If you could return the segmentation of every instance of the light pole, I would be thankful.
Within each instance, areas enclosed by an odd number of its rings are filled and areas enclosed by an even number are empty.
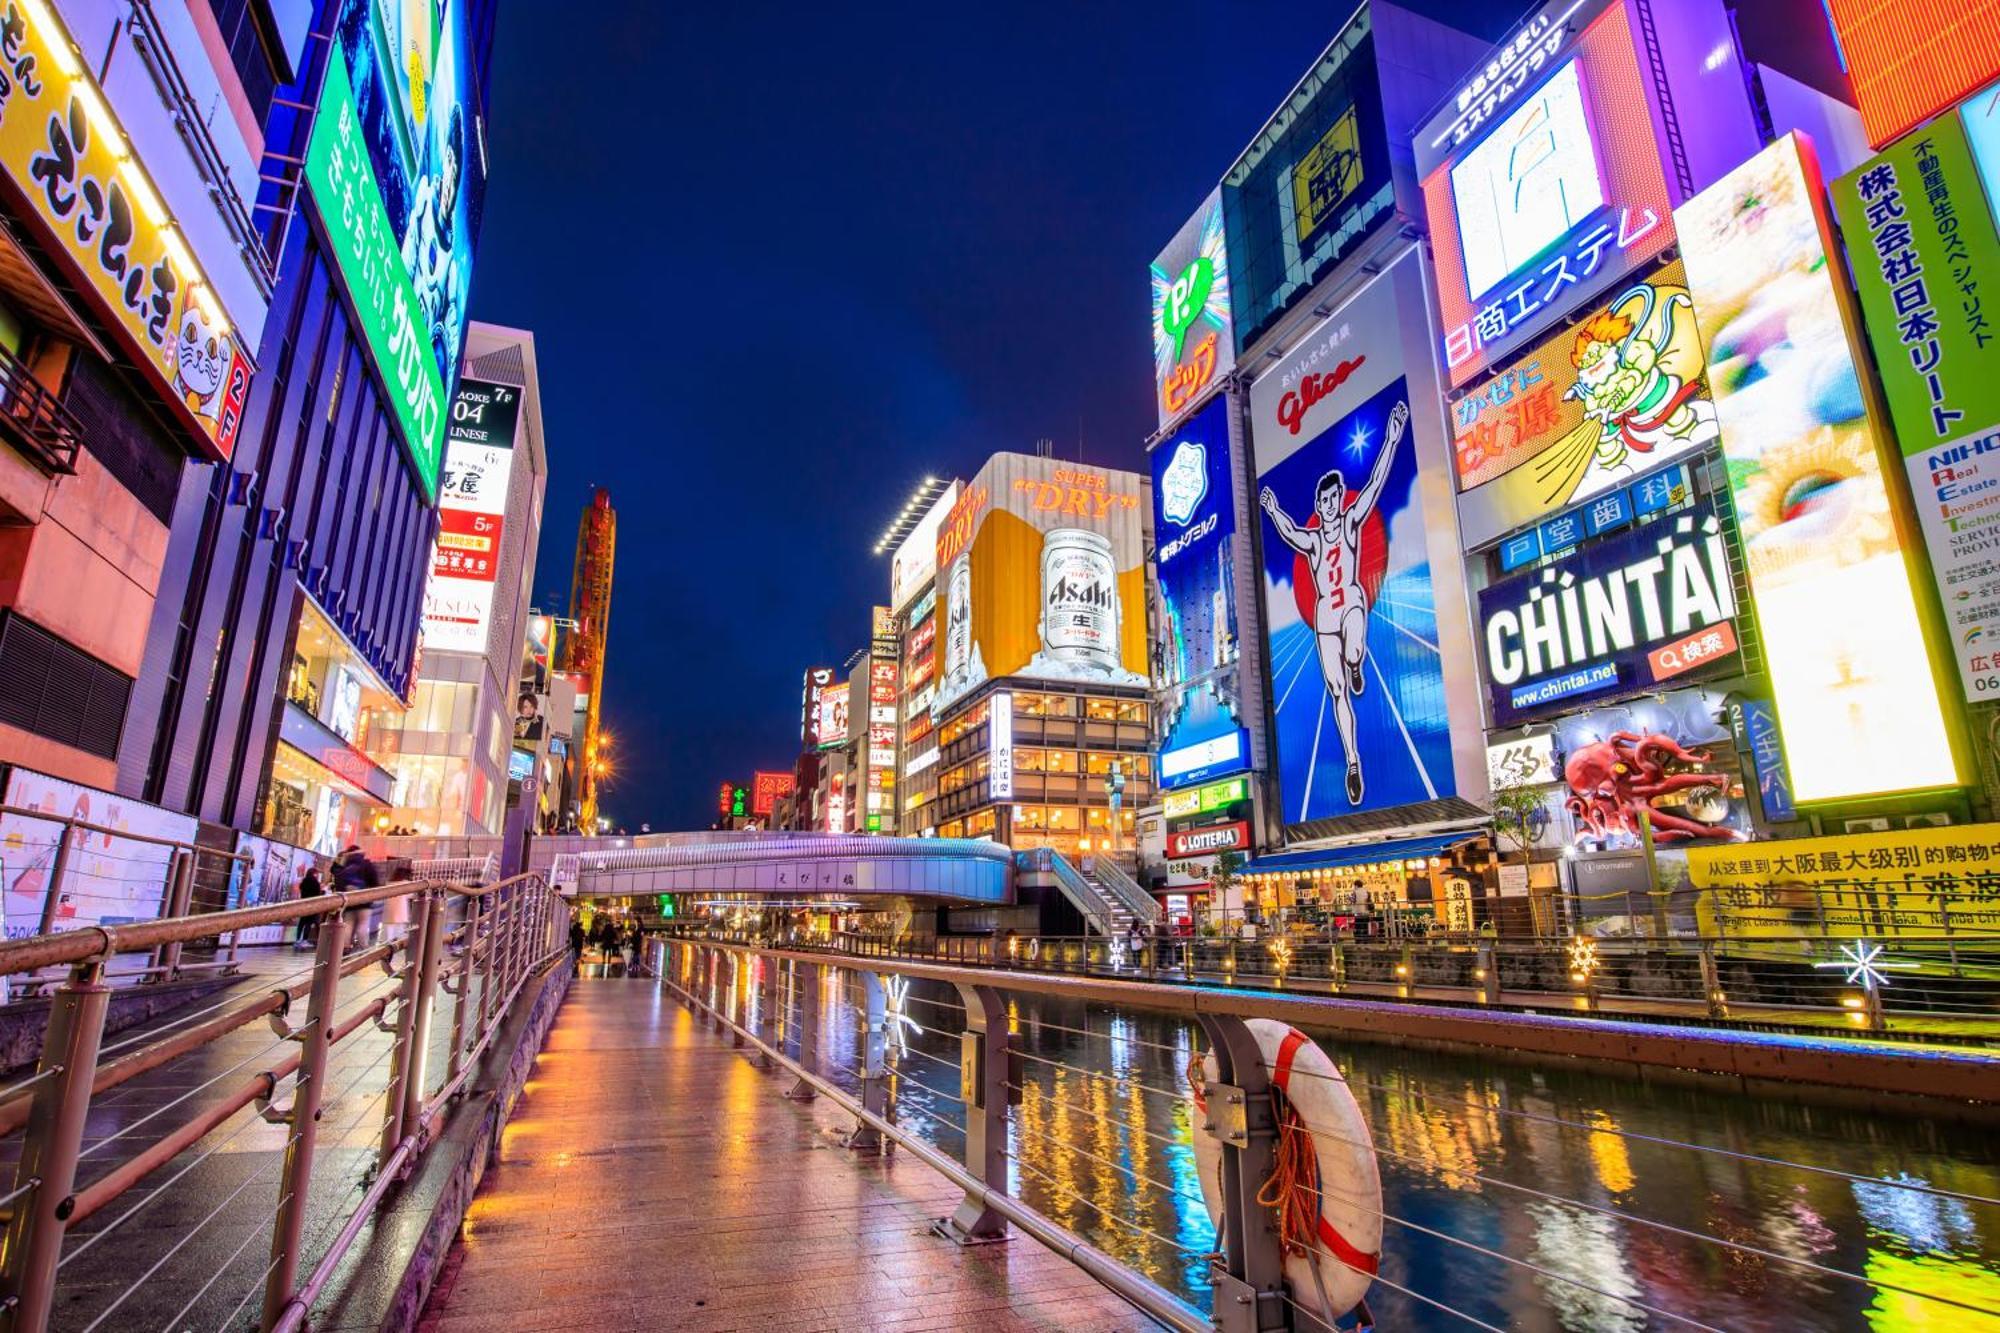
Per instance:
[[[1120,761],[1114,759],[1105,775],[1104,782],[1109,804],[1110,850],[1114,857],[1120,852],[1120,810],[1122,803],[1122,794],[1126,784]]]

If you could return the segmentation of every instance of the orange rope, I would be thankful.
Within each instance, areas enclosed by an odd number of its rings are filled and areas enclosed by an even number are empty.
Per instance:
[[[1257,1202],[1278,1211],[1281,1240],[1286,1257],[1310,1255],[1317,1249],[1321,1198],[1318,1161],[1313,1136],[1295,1106],[1282,1090],[1271,1088],[1279,1133],[1273,1172],[1258,1193]]]

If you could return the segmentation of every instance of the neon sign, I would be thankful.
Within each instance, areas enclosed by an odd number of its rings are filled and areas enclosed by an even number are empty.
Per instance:
[[[1230,310],[1231,289],[1220,194],[1215,191],[1151,266],[1154,346],[1159,417],[1162,426],[1193,404],[1219,373],[1225,373],[1234,365],[1234,336]]]

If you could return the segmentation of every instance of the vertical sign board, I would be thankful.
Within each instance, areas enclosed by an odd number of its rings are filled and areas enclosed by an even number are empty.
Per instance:
[[[995,801],[1011,800],[1014,794],[1013,717],[1013,698],[1011,692],[1001,691],[992,696],[989,712],[990,729],[989,764],[990,794]]]
[[[1796,801],[1811,803],[1959,785],[1961,779],[1888,487],[1883,426],[1870,411],[1849,334],[1849,315],[1829,260],[1829,226],[1809,145],[1794,133],[1781,139],[1683,205],[1675,219],[1701,334],[1710,356],[1723,443],[1759,626]]]
[[[1240,692],[1234,668],[1239,656],[1234,599],[1237,522],[1229,439],[1230,398],[1219,395],[1153,450],[1156,565],[1161,611],[1154,680],[1162,692],[1159,772],[1164,788],[1186,786],[1248,766],[1247,737],[1240,720]]]
[[[1627,7],[1612,0],[1553,0],[1531,15],[1416,135],[1413,144],[1434,246],[1443,359],[1451,386],[1464,385],[1578,305],[1661,254],[1674,240],[1671,206]]]
[[[439,489],[439,529],[424,600],[423,650],[480,653],[486,650],[500,565],[514,446],[519,417],[521,391],[517,386],[467,379],[460,382],[452,407],[446,456]]]
[[[1833,197],[1853,261],[1857,289],[1951,635],[1965,696],[1972,700],[2000,698],[2000,553],[1993,546],[2000,529],[2000,324],[2000,242],[1962,121],[1956,115],[1941,117],[1833,184]]]
[[[1412,288],[1413,255],[1402,260],[1296,344],[1251,389],[1252,432],[1262,534],[1266,649],[1284,820],[1288,825],[1430,801],[1457,794],[1444,679],[1407,384],[1399,306]]]
[[[1869,143],[1881,146],[2000,75],[2000,7],[1987,0],[1827,0],[1828,9]]]
[[[81,279],[180,421],[193,423],[211,460],[231,457],[252,373],[249,360],[182,237],[171,224],[140,160],[131,156],[102,96],[72,51],[69,37],[43,7],[7,4],[3,44],[0,48],[0,172],[11,179],[31,211],[53,236],[51,248]]]
[[[1235,359],[1234,333],[1230,310],[1230,281],[1221,193],[1217,189],[1151,266],[1152,305],[1158,423],[1163,427],[1176,419],[1234,367]]]

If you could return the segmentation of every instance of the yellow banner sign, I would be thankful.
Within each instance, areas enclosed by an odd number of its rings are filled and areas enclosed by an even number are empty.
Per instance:
[[[38,4],[16,10],[27,20],[0,57],[0,167],[47,225],[58,250],[77,271],[152,374],[182,420],[197,428],[216,459],[227,459],[233,448],[251,375],[249,363],[145,174],[63,33]]]
[[[2000,932],[2000,824],[1978,824],[1790,840],[1688,848],[1686,854],[1691,885],[1703,891],[1697,910],[1704,935],[1887,937]]]

